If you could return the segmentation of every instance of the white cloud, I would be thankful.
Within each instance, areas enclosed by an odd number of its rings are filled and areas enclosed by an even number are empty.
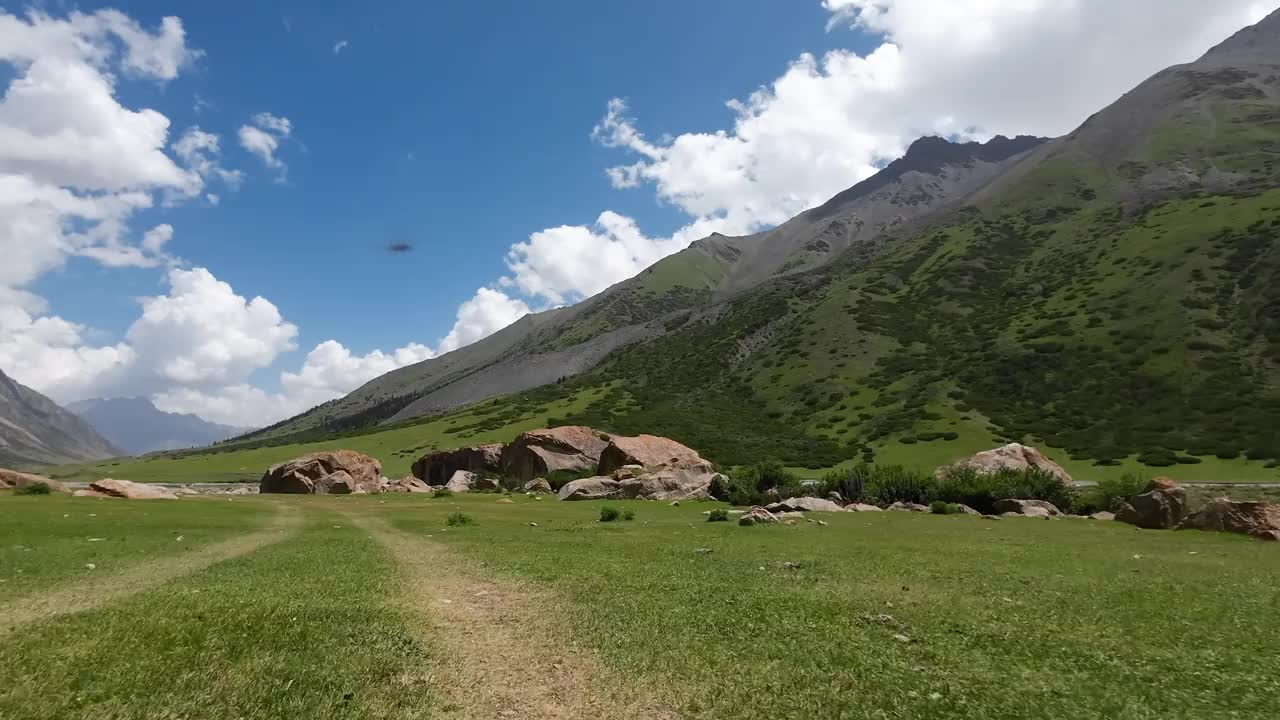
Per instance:
[[[243,148],[256,156],[269,168],[279,172],[278,179],[283,180],[286,176],[288,166],[275,155],[282,141],[292,136],[292,124],[290,119],[263,112],[254,115],[250,124],[241,126],[238,132],[239,141]]]
[[[332,50],[335,55],[339,55],[351,45],[347,40],[338,40],[333,46]]]
[[[509,325],[530,312],[528,305],[520,299],[514,298],[497,289],[483,287],[478,289],[474,296],[459,307],[454,324],[450,331],[440,342],[437,350],[437,354],[443,354],[477,341]]]
[[[240,188],[244,178],[242,171],[225,169],[220,163],[221,148],[219,136],[202,130],[198,127],[190,127],[172,146],[174,153],[186,164],[187,168],[196,173],[206,181],[215,178],[220,180],[233,190]]]

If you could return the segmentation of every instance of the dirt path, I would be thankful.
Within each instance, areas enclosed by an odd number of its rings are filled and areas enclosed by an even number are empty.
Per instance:
[[[238,557],[283,539],[301,524],[301,512],[292,505],[278,504],[275,516],[267,526],[250,534],[213,544],[182,555],[141,562],[119,573],[102,575],[46,592],[16,599],[0,608],[0,639],[26,624],[62,615],[96,609],[223,561]]]
[[[576,647],[556,633],[549,620],[555,616],[554,600],[544,593],[528,587],[477,578],[468,572],[463,561],[447,547],[421,536],[395,530],[380,518],[348,511],[351,520],[389,548],[404,571],[406,607],[415,613],[424,642],[442,646],[445,665],[430,673],[452,703],[447,717],[463,720],[491,720],[509,718],[524,720],[580,720],[612,719],[676,720],[677,716],[654,701],[658,688],[629,686],[625,679],[609,673],[590,650]]]

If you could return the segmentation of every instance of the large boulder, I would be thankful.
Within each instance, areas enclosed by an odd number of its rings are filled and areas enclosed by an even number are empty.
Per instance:
[[[313,453],[270,467],[260,480],[260,493],[313,494],[345,494],[367,492],[377,492],[381,486],[381,465],[377,460],[361,453],[348,450],[338,450]]]
[[[832,501],[813,497],[796,497],[787,499],[769,505],[765,508],[773,513],[786,512],[845,512],[844,507]]]
[[[1115,520],[1147,529],[1171,529],[1177,527],[1183,520],[1186,514],[1186,491],[1174,481],[1168,478],[1158,477],[1151,481],[1141,493],[1130,498],[1116,513]]]
[[[924,513],[930,512],[930,507],[921,504],[902,501],[894,503],[887,508],[890,511]]]
[[[639,479],[625,479],[619,480],[609,476],[599,476],[575,480],[563,485],[558,493],[559,499],[566,501],[589,500],[612,500],[635,499],[639,498],[643,484]]]
[[[1036,517],[1054,517],[1062,515],[1061,511],[1056,506],[1049,502],[1035,499],[1002,499],[995,502],[992,507],[997,513],[1022,515]]]
[[[563,486],[557,494],[561,500],[638,499],[668,501],[697,500],[711,499],[711,489],[718,476],[698,468],[671,468],[665,467],[636,471],[629,465],[616,471],[612,476],[598,476],[572,481]]]
[[[664,437],[649,435],[631,436],[609,436],[609,443],[601,453],[597,473],[601,475],[608,475],[625,466],[639,466],[645,468],[659,467],[701,470],[708,473],[712,472],[711,463],[701,458],[697,452],[678,442]]]
[[[560,471],[578,472],[587,471],[595,472],[599,464],[601,454],[609,443],[599,432],[584,426],[565,426],[555,428],[535,430],[523,433],[502,449],[502,465],[504,474],[524,482]]]
[[[523,486],[524,492],[538,494],[555,494],[548,481],[544,478],[537,478],[527,482]]]
[[[413,463],[411,470],[413,475],[429,485],[445,485],[457,471],[462,470],[478,474],[490,473],[499,475],[502,471],[502,444],[484,444],[431,453],[423,456]]]
[[[107,478],[90,483],[90,489],[103,496],[137,500],[156,499],[178,499],[178,495],[164,487]]]
[[[418,478],[411,475],[386,483],[384,487],[384,492],[415,493],[428,493],[432,492],[431,487]]]
[[[5,469],[0,469],[0,488],[21,488],[33,485],[44,484],[53,492],[65,492],[66,488],[63,484],[57,481],[43,476]]]
[[[1034,469],[1046,472],[1057,478],[1064,484],[1070,486],[1074,484],[1072,478],[1062,467],[1050,460],[1035,448],[1016,443],[1011,443],[1001,447],[980,452],[951,466],[940,468],[936,471],[936,475],[941,476],[951,467],[969,467],[981,474],[991,474],[1005,469],[1023,471]]]
[[[460,470],[455,472],[448,482],[445,487],[452,492],[456,493],[479,492],[493,492],[500,489],[500,483],[495,479],[464,470]]]
[[[1233,501],[1226,498],[1218,498],[1210,502],[1199,511],[1184,518],[1177,529],[1195,529],[1246,534],[1261,539],[1280,541],[1280,504],[1254,501]]]

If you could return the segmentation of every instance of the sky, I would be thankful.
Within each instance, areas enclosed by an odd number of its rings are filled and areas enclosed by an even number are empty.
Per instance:
[[[473,343],[524,315],[587,298],[711,232],[740,235],[775,225],[873,174],[923,134],[982,141],[996,134],[1061,135],[1156,71],[1196,56],[1279,6],[1280,0],[655,0],[641,4],[578,0],[469,3],[220,2],[0,2],[0,370],[61,403],[96,397],[148,396],[162,409],[244,427],[264,426],[346,393],[382,373]]]

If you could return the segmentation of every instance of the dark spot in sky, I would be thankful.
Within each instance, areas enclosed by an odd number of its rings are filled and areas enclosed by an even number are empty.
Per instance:
[[[391,243],[386,246],[387,251],[394,254],[400,254],[407,253],[413,250],[413,245],[408,243],[400,242]]]

